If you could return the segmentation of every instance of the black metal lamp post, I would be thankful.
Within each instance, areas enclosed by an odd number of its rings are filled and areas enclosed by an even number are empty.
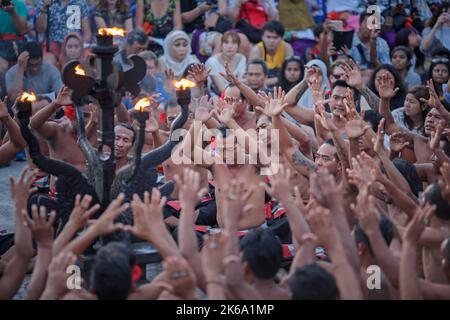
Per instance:
[[[110,203],[110,189],[115,177],[115,169],[114,144],[115,140],[114,129],[114,124],[115,107],[119,104],[123,91],[128,91],[137,96],[140,90],[137,83],[145,76],[146,68],[144,60],[136,55],[130,58],[135,66],[124,73],[120,67],[112,62],[114,55],[119,49],[113,42],[113,36],[124,35],[124,31],[116,28],[100,28],[97,37],[97,45],[93,47],[92,52],[96,55],[89,58],[83,70],[78,61],[72,61],[65,65],[63,73],[64,84],[73,90],[72,99],[76,107],[82,106],[82,98],[90,95],[97,101],[99,106],[98,149],[96,155],[86,138],[79,142],[87,159],[94,181],[96,191],[104,207]]]

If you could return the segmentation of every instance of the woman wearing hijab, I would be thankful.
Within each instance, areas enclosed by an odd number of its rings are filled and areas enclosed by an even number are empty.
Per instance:
[[[164,40],[163,47],[164,51],[164,55],[159,58],[159,62],[160,68],[163,73],[167,69],[171,69],[173,72],[176,79],[181,78],[187,66],[194,63],[199,63],[198,59],[193,55],[191,53],[191,45],[190,40],[187,34],[183,31],[176,30],[169,33]]]
[[[59,57],[59,63],[58,68],[62,69],[67,62],[71,60],[78,60],[82,62],[88,53],[84,49],[82,37],[78,33],[72,32],[66,35],[62,44],[61,49],[61,53]]]
[[[318,72],[316,72],[316,78],[321,84],[320,89],[321,93],[325,87],[330,90],[330,85],[329,80],[327,74],[327,69],[325,64],[322,60],[314,59],[305,64],[307,69],[311,68],[315,68]],[[298,106],[302,106],[309,109],[313,109],[313,95],[309,87],[301,97],[297,103]],[[306,79],[306,71],[304,76]]]

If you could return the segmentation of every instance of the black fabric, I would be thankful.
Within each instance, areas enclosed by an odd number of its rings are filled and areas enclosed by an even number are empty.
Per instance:
[[[198,29],[203,28],[204,24],[204,14],[202,14],[193,21],[187,24],[184,24],[184,29],[187,33],[191,33],[196,29]],[[199,5],[197,1],[195,0],[182,0],[184,1],[180,1],[181,9],[181,13],[189,12],[189,11],[193,10]]]
[[[10,234],[0,234],[0,256],[1,256],[13,246],[14,242],[14,234],[12,233],[8,233]]]
[[[262,30],[260,30],[251,25],[246,19],[242,19],[236,23],[236,28],[237,28],[243,33],[247,36],[248,40],[254,44],[255,44],[261,41],[262,37]]]

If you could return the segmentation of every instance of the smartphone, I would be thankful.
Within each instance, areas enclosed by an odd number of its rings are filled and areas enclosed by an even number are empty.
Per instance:
[[[344,46],[345,46],[349,49],[353,48],[352,47],[352,44],[354,32],[353,30],[349,31],[338,31],[334,30],[333,33],[333,44],[336,50],[337,51],[341,51]]]

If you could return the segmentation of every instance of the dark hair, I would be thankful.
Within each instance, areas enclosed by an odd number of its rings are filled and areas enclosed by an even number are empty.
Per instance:
[[[116,7],[121,14],[122,12],[122,14],[126,12],[128,6],[125,0],[117,0]],[[100,0],[99,4],[96,6],[101,9],[103,9],[101,8],[108,9],[108,5],[107,0]]]
[[[317,25],[316,26],[313,31],[314,37],[315,37],[319,38],[321,33],[324,31],[323,23]]]
[[[434,68],[438,65],[445,65],[450,75],[450,67],[449,63],[439,62],[433,63],[433,61],[430,65],[428,72],[429,78],[430,79],[432,79],[433,75],[432,73]],[[434,87],[439,96],[441,91],[442,93],[442,88],[433,80]],[[448,80],[447,78],[446,83]]]
[[[378,112],[374,110],[370,109],[368,110],[366,110],[364,114],[364,121],[370,123],[374,132],[377,132],[378,127],[380,122],[383,118],[383,116]]]
[[[126,123],[119,123],[115,125],[118,126],[119,126],[129,130],[133,132],[133,136],[132,143],[134,144],[136,137],[136,132],[135,130],[130,124]]]
[[[400,99],[401,97],[404,101],[404,96],[406,95],[406,91],[403,80],[402,79],[398,71],[390,64],[382,64],[375,69],[371,76],[368,84],[368,88],[373,91],[373,92],[379,96],[379,94],[375,86],[375,80],[377,73],[381,71],[382,70],[387,70],[393,75],[395,84],[394,85],[395,88],[399,88],[399,90],[394,98]],[[391,109],[393,109],[393,106],[391,106]]]
[[[268,68],[267,64],[264,60],[260,59],[251,59],[247,64],[247,70],[250,65],[255,64],[261,65],[261,67],[263,68],[263,72],[267,77],[268,73]]]
[[[426,190],[425,195],[425,199],[428,203],[436,205],[435,215],[440,219],[445,220],[450,220],[450,205],[448,201],[442,197],[441,188],[438,182],[436,181]]]
[[[429,91],[427,87],[426,86],[418,85],[408,89],[407,94],[411,94],[419,101],[421,108],[425,103],[423,102],[419,99],[423,98],[427,100],[429,99]],[[406,124],[408,125],[408,129],[410,129],[410,130],[414,128],[414,124],[410,117],[404,113],[405,119]],[[430,109],[428,105],[421,113],[423,120],[424,121]],[[422,131],[424,130],[423,128]]]
[[[313,263],[305,265],[297,269],[291,277],[289,281],[289,286],[293,300],[337,300],[339,297],[339,291],[334,276],[318,265]]]
[[[32,59],[39,59],[43,57],[43,49],[41,44],[37,42],[33,41],[29,42],[26,42],[22,47],[21,53],[22,52],[27,51],[29,54],[29,58]]]
[[[417,33],[415,29],[411,28],[403,28],[396,33],[395,44],[397,46],[404,46],[409,48],[409,35],[413,33]],[[420,47],[414,48],[414,53],[416,57],[416,63],[415,68],[423,66],[425,59],[425,55],[421,52]]]
[[[428,26],[431,28],[433,28],[436,23],[438,19],[442,12],[447,11],[447,10],[450,5],[448,2],[446,2],[437,6],[437,7],[434,11],[432,16],[429,21]]]
[[[126,38],[126,42],[128,45],[132,45],[137,42],[138,43],[142,45],[146,44],[148,41],[148,35],[143,31],[139,29],[135,29],[129,33],[128,34]]]
[[[419,192],[423,192],[423,185],[417,172],[416,168],[413,164],[408,161],[403,159],[398,158],[393,160],[393,163],[399,172],[401,173],[408,183],[414,195],[417,197],[419,196]]]
[[[302,80],[302,76],[304,73],[304,64],[301,58],[297,56],[291,56],[284,61],[281,67],[279,75],[279,84],[286,93],[293,87],[297,84]],[[287,65],[291,62],[297,62],[300,68],[300,76],[296,83],[292,84],[290,84],[287,80],[285,76],[285,71],[287,67]]]
[[[385,215],[381,213],[381,220],[380,218],[379,228],[384,239],[388,247],[389,246],[394,236],[394,225],[392,221]],[[358,222],[355,226],[355,240],[356,244],[362,243],[368,247],[369,251],[372,256],[374,255],[373,250],[371,246],[370,241],[368,237],[361,227]]]
[[[369,16],[371,16],[366,12],[362,12],[360,15],[359,20],[359,24],[362,25],[365,19]]]
[[[353,87],[347,84],[347,82],[343,80],[337,80],[332,84],[331,89],[332,92],[336,87],[339,87],[350,88],[353,92],[354,101],[358,101],[360,98],[360,92]]]
[[[400,45],[398,45],[394,47],[391,52],[391,61],[395,52],[400,51],[404,52],[408,60],[408,62],[410,62],[412,58],[412,53],[410,49],[408,47]],[[408,68],[409,67],[412,65],[408,64]]]
[[[282,23],[278,21],[267,21],[264,25],[262,30],[264,34],[265,30],[266,31],[275,33],[281,37],[283,37],[285,32],[285,29]]]
[[[135,257],[125,243],[119,242],[110,242],[99,250],[96,255],[94,264],[91,271],[91,285],[95,293],[100,300],[126,300],[129,294],[132,286],[132,269],[135,263]]]
[[[260,279],[270,279],[274,278],[280,267],[283,259],[281,243],[280,241],[270,229],[257,229],[249,232],[240,240],[240,249],[243,254],[243,260],[247,262],[253,274]]]

